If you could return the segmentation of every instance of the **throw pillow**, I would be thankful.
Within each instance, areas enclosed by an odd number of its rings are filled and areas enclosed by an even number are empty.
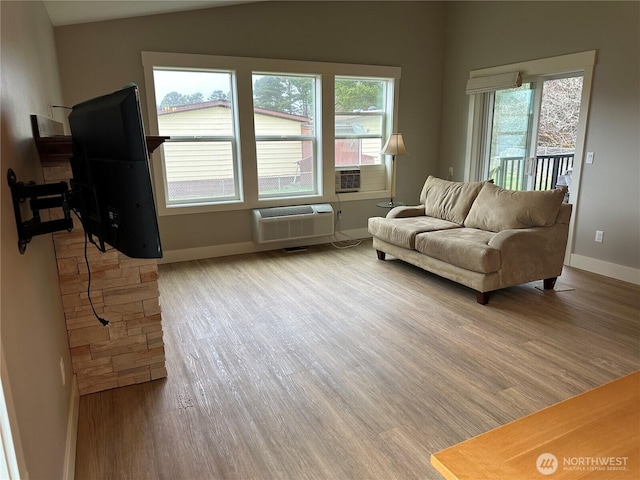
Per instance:
[[[429,216],[453,222],[462,226],[475,199],[485,182],[456,182],[444,180],[433,176],[429,176],[426,181],[423,187],[420,198],[421,202],[425,205],[425,214]]]
[[[466,227],[492,231],[497,232],[508,229],[516,229],[533,227],[550,226],[554,224],[565,195],[566,187],[543,191],[516,191],[504,189],[488,182],[483,186],[474,202],[464,223]]]

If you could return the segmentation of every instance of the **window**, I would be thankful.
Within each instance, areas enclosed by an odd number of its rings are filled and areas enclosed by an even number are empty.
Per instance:
[[[382,160],[381,151],[386,134],[387,104],[387,96],[390,80],[384,79],[373,79],[353,77],[335,77],[335,167],[380,164]]]
[[[318,161],[316,135],[316,77],[312,76],[254,73],[252,77],[257,170],[258,176],[258,197],[263,198],[314,194],[318,192]]]
[[[155,100],[159,135],[172,137],[164,144],[165,193],[167,205],[202,203],[217,200],[239,199],[240,190],[238,179],[237,145],[235,133],[235,105],[233,91],[233,73],[226,71],[185,70],[154,68],[153,73],[156,96]]]
[[[385,198],[390,187],[390,158],[380,154],[383,143],[394,128],[400,73],[399,67],[154,52],[142,52],[148,112],[148,134],[171,137],[152,156],[151,166],[159,215],[171,215],[333,201],[335,197],[335,166],[359,166],[362,174],[362,187],[359,192],[346,194],[340,200]]]

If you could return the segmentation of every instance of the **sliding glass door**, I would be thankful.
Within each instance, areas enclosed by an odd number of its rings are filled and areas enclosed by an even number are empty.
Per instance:
[[[486,108],[487,116],[485,138],[486,148],[483,157],[483,178],[492,178],[497,185],[510,190],[544,190],[554,188],[558,185],[568,185],[572,173],[579,121],[583,79],[582,75],[541,78],[517,88],[498,90],[486,94]]]
[[[536,91],[534,83],[526,83],[520,87],[492,92],[489,102],[489,117],[487,135],[487,149],[484,165],[486,178],[493,178],[495,183],[504,188],[514,190],[522,190],[531,189],[530,180],[532,165],[532,160],[535,156],[535,142],[531,140],[537,138]]]
[[[544,190],[561,185],[569,185],[568,201],[574,204],[574,211],[577,211],[580,188],[580,182],[592,81],[597,52],[593,50],[577,53],[528,61],[470,71],[469,79],[484,78],[484,82],[474,82],[488,88],[470,92],[467,140],[467,147],[464,180],[477,181],[490,178],[508,188]],[[503,90],[500,82],[494,86],[489,79],[518,71],[525,84],[520,88]],[[567,246],[567,262],[573,247],[574,223],[572,219]],[[509,167],[510,162],[520,166],[520,172]]]

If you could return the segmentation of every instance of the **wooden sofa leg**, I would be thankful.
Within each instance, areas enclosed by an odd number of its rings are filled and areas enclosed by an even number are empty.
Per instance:
[[[385,259],[386,253],[384,251],[376,250],[377,256],[378,259],[384,261]]]
[[[482,305],[486,305],[489,301],[490,296],[491,292],[476,292],[476,294],[477,302]]]
[[[549,290],[554,288],[557,278],[558,277],[554,277],[552,278],[548,278],[543,280],[543,286],[545,290]]]

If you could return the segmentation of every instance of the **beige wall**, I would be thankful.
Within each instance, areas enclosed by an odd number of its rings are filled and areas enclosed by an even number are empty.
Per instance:
[[[411,155],[403,158],[398,170],[397,200],[416,203],[424,178],[437,170],[444,36],[444,5],[434,2],[264,2],[198,11],[56,28],[55,32],[65,103],[71,104],[112,90],[132,81],[144,86],[140,51],[176,52],[399,66],[403,68],[400,87],[399,126]],[[169,250],[251,242],[250,214],[245,211],[160,217],[163,248]],[[342,203],[342,229],[366,228],[367,217],[384,214],[383,210],[375,206],[376,200]]]
[[[62,478],[72,391],[70,360],[55,258],[51,234],[34,238],[23,256],[18,252],[16,227],[9,188],[5,180],[7,168],[14,168],[19,180],[42,180],[42,171],[30,127],[30,114],[53,116],[48,105],[60,103],[62,98],[53,41],[53,31],[44,6],[39,2],[13,2],[1,1],[0,5],[1,25],[1,163],[2,169],[1,196],[1,311],[0,324],[1,346],[4,359],[2,380],[8,400],[16,409],[11,427],[21,440],[17,448],[23,455],[21,477],[35,479]],[[61,386],[60,357],[65,361],[66,386]]]
[[[465,83],[470,70],[596,49],[598,53],[594,75],[590,115],[586,137],[586,151],[596,152],[593,165],[583,165],[578,207],[574,213],[576,222],[574,254],[594,260],[597,268],[598,261],[636,269],[640,268],[640,75],[640,2],[449,2],[447,6],[447,17],[441,150],[439,174],[445,176],[449,165],[454,166],[456,177],[461,179],[464,168],[468,98],[465,93]],[[604,243],[594,243],[595,230],[605,231]]]
[[[590,121],[587,129],[586,150],[596,152],[596,162],[582,169],[581,193],[575,215],[575,255],[636,270],[640,267],[638,111],[638,2],[264,2],[199,11],[55,28],[55,33],[65,102],[71,104],[111,90],[132,81],[144,85],[139,51],[145,50],[390,65],[402,66],[399,125],[411,154],[398,162],[398,200],[415,203],[423,180],[429,174],[447,175],[448,167],[453,165],[456,179],[461,179],[464,171],[468,100],[463,87],[470,70],[594,49],[599,51],[594,79]],[[160,222],[164,250],[182,249],[251,242],[247,211],[162,217]],[[344,229],[365,228],[367,217],[382,214],[372,200],[342,203]],[[596,228],[605,232],[605,243],[593,242]]]

